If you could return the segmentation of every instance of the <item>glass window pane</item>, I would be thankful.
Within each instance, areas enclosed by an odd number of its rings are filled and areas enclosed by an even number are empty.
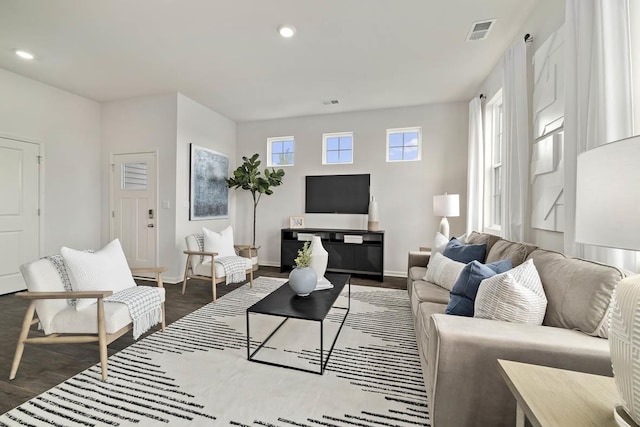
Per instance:
[[[500,196],[496,196],[495,198],[494,196],[493,215],[493,223],[496,225],[501,225],[501,198]]]
[[[413,146],[413,145],[417,146],[418,144],[418,134],[419,133],[415,132],[404,133],[404,144]]]
[[[494,168],[494,195],[500,195],[501,193],[501,167],[498,167]]]
[[[418,158],[418,147],[416,146],[410,146],[408,147],[404,147],[404,160],[417,160]]]
[[[290,140],[288,141],[284,141],[282,142],[283,146],[283,150],[282,151],[286,153],[289,152],[294,152],[294,141]]]
[[[401,147],[403,144],[403,134],[401,133],[393,133],[389,135],[389,147]]]
[[[390,147],[389,150],[389,160],[394,161],[403,159],[403,151],[402,147]]]
[[[351,150],[347,150],[345,151],[341,151],[340,154],[340,161],[346,163],[351,163],[352,161],[352,152]]]
[[[282,153],[280,156],[282,166],[283,165],[293,165],[294,163],[294,159],[295,153],[293,152],[289,152],[285,153]]]
[[[128,163],[122,164],[121,170],[122,176],[121,183],[121,190],[147,190],[147,164],[143,162],[139,162],[137,163]]]
[[[352,137],[348,136],[350,137],[341,137],[339,142],[339,146],[341,150],[350,149],[352,148]]]
[[[329,163],[338,163],[339,161],[339,151],[328,151],[326,157],[326,162]]]
[[[338,150],[339,148],[339,138],[335,137],[329,137],[331,138],[327,138],[326,147],[327,150]]]
[[[283,151],[283,144],[281,141],[277,141],[272,143],[272,153],[276,154],[277,153],[282,153]]]
[[[272,153],[272,165],[277,166],[283,164],[280,162],[281,158],[281,154],[279,153]]]

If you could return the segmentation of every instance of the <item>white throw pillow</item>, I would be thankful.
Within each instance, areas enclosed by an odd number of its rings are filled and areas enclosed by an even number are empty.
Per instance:
[[[234,248],[233,231],[232,226],[228,226],[219,233],[210,230],[206,228],[203,228],[204,242],[204,252],[216,252],[221,257],[237,255]],[[211,257],[204,257],[204,262],[211,262]]]
[[[73,291],[102,291],[109,290],[115,293],[130,287],[136,286],[120,243],[117,238],[103,248],[93,253],[62,247],[61,254],[67,267]],[[77,299],[76,310],[81,310],[96,302],[96,299],[84,299]]]
[[[431,256],[424,280],[433,283],[450,291],[453,287],[465,264],[450,259],[437,252]]]
[[[547,301],[541,280],[532,260],[528,261],[504,273],[496,275],[482,281],[479,287],[475,302],[474,317],[537,325],[541,325],[545,316]]]

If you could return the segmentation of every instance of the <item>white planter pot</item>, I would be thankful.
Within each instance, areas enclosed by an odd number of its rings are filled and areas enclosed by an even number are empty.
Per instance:
[[[316,288],[317,277],[315,271],[310,267],[305,267],[303,268],[296,268],[292,270],[289,276],[289,285],[298,296],[307,296]]]

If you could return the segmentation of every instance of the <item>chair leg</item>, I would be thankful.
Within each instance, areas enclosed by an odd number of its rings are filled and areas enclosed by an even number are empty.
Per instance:
[[[102,378],[103,382],[107,380],[108,373],[107,362],[107,351],[106,328],[104,312],[104,303],[102,298],[98,298],[97,304],[98,328],[99,348],[101,368]]]
[[[165,307],[165,303],[162,303],[162,319],[161,328],[162,332],[165,332],[166,326],[166,320]]]
[[[215,267],[215,263],[214,259],[212,259],[211,264],[211,282],[212,288],[213,302],[216,302],[217,297],[216,290],[217,292],[216,286]]]
[[[18,341],[15,354],[10,373],[9,379],[12,380],[15,378],[23,353],[26,339],[27,339],[32,322],[35,310],[35,302],[36,301],[32,300],[26,311]]]
[[[253,288],[253,268],[251,268],[250,273],[250,288]]]
[[[184,295],[186,289],[186,285],[188,278],[188,273],[190,266],[191,255],[188,255],[187,259],[186,264],[185,270],[183,283],[182,288],[182,295]]]

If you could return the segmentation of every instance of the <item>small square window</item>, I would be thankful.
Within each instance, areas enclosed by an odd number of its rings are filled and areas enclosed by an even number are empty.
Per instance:
[[[294,166],[295,141],[293,136],[281,137],[268,138],[267,141],[268,145],[267,166],[271,167],[282,166]]]
[[[331,133],[323,134],[323,165],[332,164],[353,164],[353,132],[342,132],[340,133]]]
[[[422,131],[420,127],[414,127],[410,128],[387,129],[387,162],[410,161],[417,161],[421,160],[421,148],[422,144],[421,135]]]

